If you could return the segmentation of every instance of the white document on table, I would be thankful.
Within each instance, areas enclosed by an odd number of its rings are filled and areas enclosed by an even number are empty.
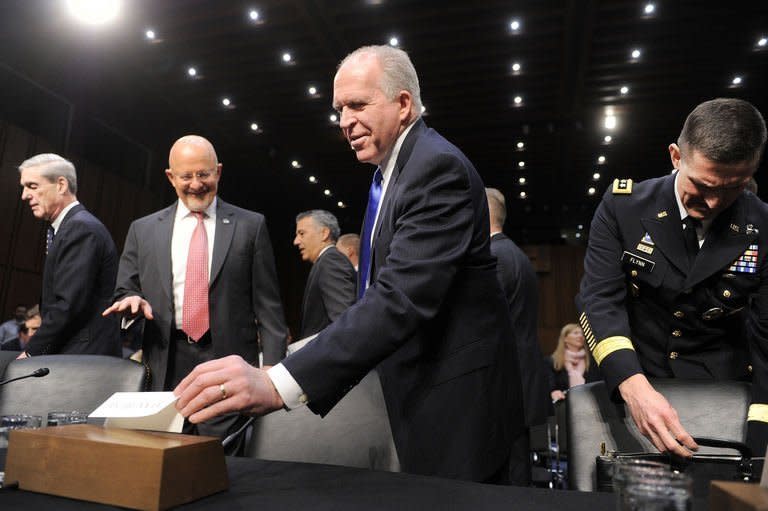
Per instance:
[[[106,418],[104,426],[131,429],[172,432],[181,433],[185,418],[175,409],[175,403],[178,398],[171,392],[116,392],[89,415],[89,418]]]

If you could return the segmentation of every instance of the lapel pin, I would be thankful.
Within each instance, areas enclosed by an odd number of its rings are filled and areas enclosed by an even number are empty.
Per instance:
[[[753,224],[747,224],[745,231],[747,235],[752,234],[757,234],[759,233],[759,229],[753,226]]]
[[[661,212],[657,213],[657,218],[663,218],[667,216],[667,211],[659,211]]]
[[[223,224],[229,224],[230,222],[231,221],[227,218],[224,218],[222,221]]]
[[[739,228],[736,224],[731,223],[730,225],[730,229],[735,232],[738,233],[740,229]]]

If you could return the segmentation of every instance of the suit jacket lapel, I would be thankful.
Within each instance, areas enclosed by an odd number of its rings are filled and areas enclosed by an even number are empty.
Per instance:
[[[63,218],[61,223],[54,237],[54,240],[50,248],[49,256],[55,252],[58,246],[58,241],[65,230],[67,224],[76,213],[85,209],[82,204],[78,204],[71,208]]]
[[[213,256],[209,281],[209,286],[212,286],[221,270],[231,245],[236,225],[237,218],[233,209],[230,205],[218,198],[217,201],[216,224],[216,230],[214,239]]]
[[[656,248],[675,266],[685,275],[690,271],[686,248],[682,234],[682,224],[678,207],[674,193],[674,185],[675,177],[671,174],[663,183],[661,193],[658,193],[654,211],[648,212],[649,216],[641,218],[641,223],[650,236]]]
[[[158,218],[158,229],[153,230],[155,237],[154,243],[150,246],[158,247],[155,252],[158,271],[160,277],[162,290],[168,301],[168,303],[173,304],[173,295],[171,291],[173,279],[172,266],[171,243],[177,202],[165,209]]]
[[[746,234],[744,230],[746,223],[746,214],[744,201],[739,198],[730,208],[719,215],[714,221],[707,232],[705,241],[697,257],[691,272],[686,282],[686,287],[692,287],[716,272],[728,266],[740,256],[748,247],[751,243],[755,243],[758,236],[756,233]]]

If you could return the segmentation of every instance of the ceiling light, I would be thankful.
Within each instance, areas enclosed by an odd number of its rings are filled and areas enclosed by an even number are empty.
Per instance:
[[[390,37],[389,41],[389,45],[393,47],[397,47],[399,45],[399,41],[398,38],[393,36],[394,37]]]
[[[612,142],[612,137],[610,135],[606,135],[604,138],[604,142],[607,144],[608,144]]]
[[[67,5],[71,14],[80,21],[92,25],[104,24],[114,20],[117,16],[121,8],[122,4],[122,0],[67,0]]]
[[[525,199],[527,197],[527,193],[525,191],[521,191],[519,194],[519,196],[521,199]]]
[[[329,115],[329,120],[334,123],[335,123],[338,121],[338,117],[337,114],[334,113]]]
[[[601,174],[597,172],[595,172],[592,177],[594,181],[598,181],[601,177]]]
[[[329,189],[325,189],[323,193],[324,193],[325,196],[331,196],[331,191]]]
[[[426,110],[427,110],[425,105],[422,105],[421,110],[421,114],[424,115],[426,114]]]
[[[518,163],[518,167],[520,168],[524,168],[525,166],[525,162],[523,161],[519,161]]]
[[[521,22],[517,19],[513,19],[510,23],[510,27],[511,31],[516,33],[517,31],[518,33],[521,28]]]
[[[514,62],[512,65],[512,70],[514,74],[519,74],[521,71],[522,66],[521,65],[519,62]]]
[[[194,77],[197,75],[197,71],[196,68],[192,67],[189,67],[187,71],[187,73],[190,77]]]
[[[627,86],[623,86],[620,88],[620,92],[623,96],[624,95],[628,94],[629,90],[629,87]]]
[[[655,4],[651,3],[649,3],[645,5],[644,10],[644,14],[646,15],[650,15],[654,13],[655,11]]]
[[[606,157],[602,155],[600,155],[597,160],[598,164],[604,164],[606,160]]]
[[[617,120],[615,115],[606,115],[604,119],[604,127],[609,130],[612,130],[616,128]]]
[[[583,230],[583,224],[580,224],[576,227],[580,230]]]
[[[743,81],[741,76],[735,76],[732,80],[732,85],[737,86],[741,84],[742,82]]]
[[[633,49],[631,53],[631,57],[634,61],[635,60],[639,59],[642,53],[640,49]]]
[[[575,238],[579,239],[580,237],[581,239],[581,233],[577,232],[575,235]]]
[[[291,163],[291,166],[296,169],[301,168],[301,165],[299,161],[295,160],[294,159]]]
[[[225,98],[222,99],[222,104],[225,106],[229,106],[231,105],[231,101],[230,99],[225,97]]]
[[[520,142],[517,142],[516,146],[518,150],[523,150],[525,146],[524,142],[522,141],[518,141]]]
[[[250,125],[250,129],[253,131],[258,131],[259,127],[257,123],[251,123]]]
[[[146,29],[145,35],[146,39],[150,40],[154,40],[156,36],[155,32],[153,30],[149,29],[147,31]]]
[[[515,96],[513,100],[515,104],[516,105],[518,106],[522,104],[523,98],[520,96]]]
[[[253,21],[257,21],[259,19],[259,15],[260,16],[258,11],[254,9],[251,9],[248,14],[249,18]]]
[[[310,86],[308,89],[308,93],[313,96],[317,94],[317,88],[314,86]]]
[[[309,176],[308,181],[309,179],[309,182],[314,184],[317,183],[317,178],[314,176]]]
[[[525,185],[526,183],[526,179],[525,177],[521,177],[518,179],[518,183],[521,185]]]
[[[292,60],[292,55],[288,52],[284,52],[282,55],[282,61],[286,63],[290,63]]]
[[[764,46],[768,45],[768,38],[764,37],[762,37],[758,40],[757,45],[757,46],[762,47],[766,47]]]
[[[588,195],[594,195],[596,193],[596,189],[593,187],[589,187],[587,191]]]
[[[345,208],[346,206],[343,201],[338,201],[337,204],[338,207],[341,208]]]

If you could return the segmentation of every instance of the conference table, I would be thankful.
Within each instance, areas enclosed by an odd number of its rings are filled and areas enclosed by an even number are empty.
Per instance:
[[[598,511],[615,509],[615,498],[613,494],[488,485],[430,477],[317,464],[271,461],[246,458],[226,458],[231,485],[228,490],[176,508],[186,510],[294,510],[306,509],[315,511],[328,510],[506,510],[536,511],[551,510]],[[48,509],[65,510],[93,510],[118,509],[110,506],[34,493],[16,489],[1,489],[0,494],[0,509],[19,511]]]

